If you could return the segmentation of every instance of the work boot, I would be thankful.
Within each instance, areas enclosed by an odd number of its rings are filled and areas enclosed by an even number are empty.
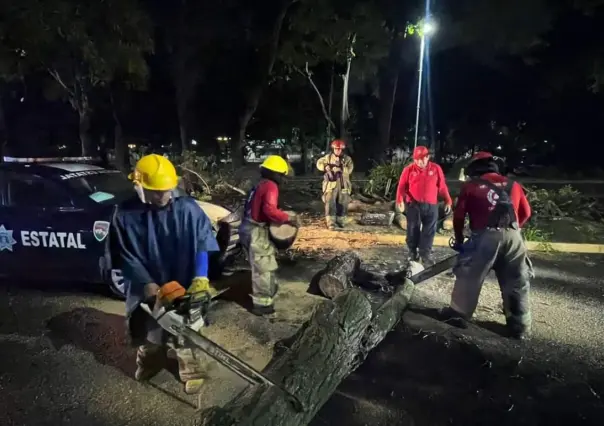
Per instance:
[[[409,249],[409,252],[407,260],[409,262],[419,262],[420,259],[417,252],[417,249]]]
[[[508,337],[517,340],[527,340],[530,336],[530,330],[526,327],[520,324],[515,321],[508,319],[506,322],[506,327],[508,331]]]
[[[166,365],[167,357],[166,351],[160,345],[145,344],[147,345],[140,346],[137,351],[137,368],[135,374],[135,380],[140,381],[148,381],[158,374]]]
[[[435,263],[435,262],[431,254],[421,255],[421,262],[425,269],[426,268],[433,266]]]
[[[327,218],[326,216],[326,225],[329,230],[335,230],[335,218],[333,217],[328,216]]]
[[[254,305],[251,311],[254,315],[262,317],[274,317],[276,313],[276,312],[273,305],[266,306],[260,305]]]
[[[205,359],[203,354],[199,350],[182,347],[178,347],[175,351],[177,360],[180,380],[184,383],[184,387],[185,393],[189,395],[199,393],[205,381],[204,377],[206,374],[203,364]]]
[[[341,228],[345,228],[345,227],[347,223],[347,219],[344,215],[343,217],[338,217],[336,218],[336,222],[337,226]]]
[[[438,316],[441,321],[458,328],[466,329],[468,326],[467,321],[462,314],[459,313],[450,307],[445,308],[441,309]]]
[[[185,393],[189,395],[191,395],[199,393],[205,381],[205,379],[201,378],[200,379],[196,379],[185,381]]]

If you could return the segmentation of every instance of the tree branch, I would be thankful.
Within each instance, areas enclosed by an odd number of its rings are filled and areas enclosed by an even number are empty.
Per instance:
[[[182,170],[186,171],[194,175],[199,178],[206,188],[208,192],[208,194],[211,194],[212,192],[209,186],[200,174],[196,172],[185,167],[181,166]]]
[[[74,98],[75,97],[75,93],[66,85],[57,71],[50,68],[47,68],[48,73],[64,88],[70,97]]]
[[[320,92],[313,80],[310,72],[308,68],[308,61],[305,66],[305,70],[303,71],[297,67],[293,67],[295,70],[308,80],[318,97],[321,107],[323,114],[331,129],[335,131],[336,127],[333,121],[329,115],[327,111],[323,97]]]

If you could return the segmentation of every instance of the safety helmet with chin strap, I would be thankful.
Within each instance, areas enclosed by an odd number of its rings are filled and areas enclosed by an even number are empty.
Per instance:
[[[281,156],[275,155],[270,155],[263,162],[260,167],[273,172],[280,174],[287,175],[289,170],[288,164]]]
[[[344,149],[346,148],[346,144],[344,140],[338,139],[336,139],[331,142],[331,148],[334,149]]]
[[[134,171],[128,175],[129,179],[143,188],[148,190],[157,191],[170,191],[175,189],[178,184],[178,177],[174,165],[164,156],[156,154],[151,154],[142,157],[137,162]]]

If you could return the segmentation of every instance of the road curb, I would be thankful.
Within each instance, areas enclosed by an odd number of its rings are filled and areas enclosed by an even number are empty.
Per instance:
[[[302,227],[298,236],[298,241],[317,239],[348,239],[353,240],[362,239],[368,242],[379,245],[406,245],[406,235],[402,234],[388,234],[366,233],[355,230],[333,231],[316,227]],[[559,242],[545,242],[527,241],[526,244],[529,251],[593,254],[604,254],[604,244],[586,244]],[[449,247],[450,236],[436,235],[434,241],[434,246],[443,247]]]
[[[593,254],[604,254],[604,244],[587,244],[558,242],[548,242],[526,241],[525,243],[529,251],[550,252],[574,253]],[[450,237],[440,236],[435,236],[434,246],[449,246],[449,241]],[[404,236],[400,236],[402,241],[404,241]]]

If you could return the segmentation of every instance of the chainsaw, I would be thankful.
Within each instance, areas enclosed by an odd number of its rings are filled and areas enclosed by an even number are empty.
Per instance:
[[[278,389],[286,398],[297,412],[301,412],[305,409],[298,398],[242,360],[202,335],[197,331],[208,325],[207,316],[209,305],[209,300],[199,300],[191,295],[187,294],[168,306],[162,306],[154,308],[150,307],[151,303],[142,303],[141,308],[154,318],[163,329],[177,338],[181,342],[190,344],[199,349],[252,385],[266,385]]]
[[[459,253],[450,256],[441,261],[434,264],[411,276],[409,269],[404,270],[387,274],[386,275],[387,281],[392,285],[397,285],[402,283],[406,279],[408,279],[416,285],[426,281],[454,267],[457,261]],[[454,237],[451,237],[449,241],[449,248],[456,249],[456,242]]]

